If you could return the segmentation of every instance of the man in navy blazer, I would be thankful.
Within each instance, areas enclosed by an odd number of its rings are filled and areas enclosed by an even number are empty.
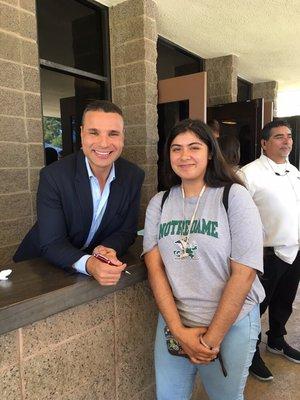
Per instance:
[[[102,285],[113,285],[117,283],[126,265],[116,258],[124,253],[135,240],[137,227],[141,188],[144,178],[144,173],[139,167],[120,157],[124,144],[124,123],[121,110],[113,103],[98,100],[89,104],[84,111],[81,129],[82,149],[42,169],[37,194],[37,222],[25,237],[14,256],[14,261],[20,261],[41,256],[59,267],[73,267],[80,272],[90,274]],[[100,253],[110,259],[116,266],[109,265],[92,256],[93,252]]]

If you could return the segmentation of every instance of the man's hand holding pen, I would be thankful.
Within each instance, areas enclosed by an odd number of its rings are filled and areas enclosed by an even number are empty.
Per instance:
[[[95,247],[93,251],[93,254],[100,254],[110,259],[111,261],[115,260],[119,261],[117,259],[116,251],[113,249],[102,245],[98,245],[100,246]]]
[[[94,250],[93,255],[87,260],[86,267],[87,272],[95,278],[100,284],[104,286],[113,285],[117,284],[121,276],[122,271],[124,271],[127,265],[118,260],[116,256],[116,252],[112,249],[104,246],[97,246]]]

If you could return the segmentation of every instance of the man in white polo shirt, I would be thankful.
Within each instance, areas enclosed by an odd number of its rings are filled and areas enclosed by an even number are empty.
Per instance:
[[[288,345],[284,338],[287,332],[285,326],[292,312],[292,305],[297,292],[300,275],[300,254],[299,250],[300,240],[300,171],[288,162],[288,157],[292,149],[293,142],[291,129],[288,123],[282,120],[276,120],[263,127],[261,145],[264,153],[258,159],[245,166],[241,170],[241,175],[259,210],[264,229],[264,275],[260,278],[266,292],[266,297],[260,306],[261,316],[269,307],[269,327],[267,345],[267,350],[275,354],[279,354],[296,363],[300,363],[300,352]],[[273,375],[260,357],[258,346],[249,371],[260,380],[273,380]]]

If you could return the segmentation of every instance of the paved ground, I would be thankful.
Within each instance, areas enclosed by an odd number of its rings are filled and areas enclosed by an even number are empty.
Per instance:
[[[291,362],[282,356],[275,355],[265,350],[266,337],[264,334],[263,338],[263,342],[261,345],[261,353],[264,360],[274,375],[273,381],[269,382],[262,382],[250,376],[248,379],[245,395],[245,400],[300,400],[300,364],[298,364]],[[297,297],[294,303],[294,310],[287,327],[288,334],[286,338],[289,344],[300,350],[300,290],[299,288]],[[264,316],[262,323],[263,323],[262,332],[267,331],[266,316]]]

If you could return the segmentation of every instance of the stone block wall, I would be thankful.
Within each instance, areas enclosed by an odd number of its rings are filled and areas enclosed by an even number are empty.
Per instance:
[[[33,223],[35,211],[35,196],[39,171],[44,163],[44,158],[42,142],[43,138],[41,115],[40,83],[39,72],[35,10],[35,0],[0,0],[0,155],[0,222],[1,226],[0,235],[0,267],[6,265],[11,261],[11,257],[17,245]]]
[[[0,336],[0,386],[1,400],[142,400],[155,400],[154,389],[153,346],[157,315],[157,309],[146,281],[103,298],[68,310],[7,334]]]
[[[238,57],[234,55],[228,55],[228,56],[213,58],[205,60],[205,69],[207,72],[207,105],[210,106],[221,104],[229,103],[237,101],[237,88],[238,66]]]
[[[253,84],[252,94],[252,98],[255,99],[260,98],[264,98],[265,101],[272,101],[273,103],[273,110],[274,116],[276,116],[277,108],[277,100],[278,82],[276,81],[269,81],[265,82],[262,82]]]
[[[141,224],[143,221],[143,216],[146,205],[156,191],[157,181],[157,143],[158,139],[157,126],[157,79],[156,66],[157,52],[156,48],[157,42],[157,29],[156,25],[157,11],[157,3],[152,0],[128,0],[110,8],[111,67],[112,75],[112,93],[113,101],[123,109],[124,113],[126,129],[126,144],[123,155],[131,161],[136,163],[144,169],[146,174],[142,195],[141,216]]]

